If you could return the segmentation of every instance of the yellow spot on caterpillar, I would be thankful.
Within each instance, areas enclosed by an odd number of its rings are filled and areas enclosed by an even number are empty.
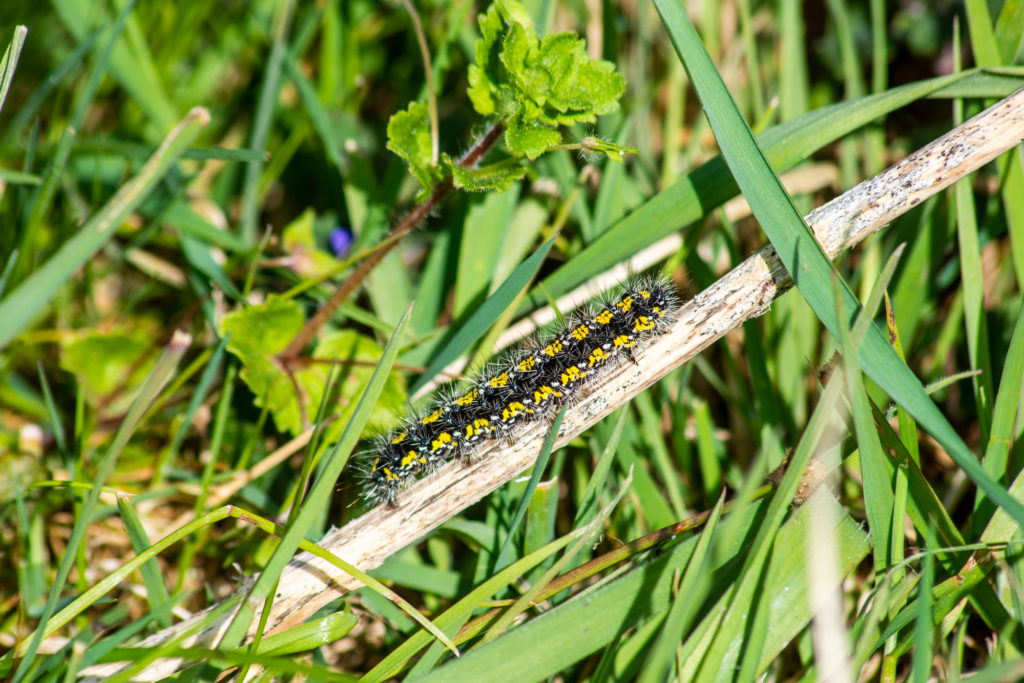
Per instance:
[[[427,462],[426,458],[414,451],[409,451],[401,461],[401,466],[403,469],[416,462],[423,464]]]
[[[577,366],[572,366],[567,368],[561,373],[560,380],[563,386],[581,380],[588,374]]]
[[[544,347],[543,352],[550,357],[554,357],[563,351],[563,346],[560,340],[556,340]]]
[[[385,477],[387,481],[398,481],[400,478],[389,469],[387,468],[383,468],[383,472],[385,473]]]
[[[507,371],[499,374],[489,380],[489,385],[495,388],[504,387],[508,384],[509,376]]]
[[[437,409],[432,413],[421,420],[421,424],[429,424],[439,420],[443,413],[443,407]]]
[[[527,410],[525,405],[523,403],[516,401],[512,401],[502,410],[502,420],[507,421],[517,416],[521,413],[532,413],[532,410]]]
[[[455,402],[458,406],[464,407],[469,405],[473,403],[478,397],[478,391],[474,388],[462,397],[456,399]]]
[[[395,436],[392,441],[393,444],[398,444],[405,440],[408,435],[408,432],[403,431]]]
[[[615,304],[622,312],[627,312],[631,310],[633,306],[633,301],[632,297],[627,296],[620,301]]]
[[[621,348],[632,348],[637,343],[632,339],[626,335],[619,335],[613,340],[613,344],[616,349]]]
[[[531,355],[527,358],[519,362],[518,367],[519,371],[524,372],[530,371],[534,369],[536,364],[535,357]]]
[[[588,357],[588,363],[591,368],[605,361],[608,357],[603,348],[598,347],[591,352]]]
[[[479,436],[489,431],[489,420],[480,418],[474,420],[472,424],[466,426],[465,433],[466,438],[470,439],[474,437]]]
[[[551,398],[561,398],[563,394],[549,385],[543,385],[534,391],[534,402],[539,404]]]
[[[653,329],[655,326],[654,322],[646,316],[641,316],[634,322],[634,331],[639,332],[647,331]]]
[[[431,450],[435,452],[450,445],[453,439],[452,435],[448,432],[441,432],[431,443]]]
[[[610,310],[605,309],[595,317],[595,321],[599,324],[604,325],[611,323],[614,318],[614,314]]]
[[[580,325],[570,332],[571,336],[578,341],[585,339],[589,335],[589,330],[586,325]]]

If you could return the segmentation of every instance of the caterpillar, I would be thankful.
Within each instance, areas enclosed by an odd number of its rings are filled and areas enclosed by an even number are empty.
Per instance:
[[[403,489],[455,458],[472,457],[480,443],[491,438],[513,442],[522,424],[551,418],[565,403],[578,399],[583,388],[599,383],[602,376],[625,360],[635,361],[637,351],[668,329],[680,304],[673,285],[665,278],[635,275],[615,290],[574,310],[554,329],[542,332],[521,348],[488,363],[465,387],[444,392],[421,414],[403,419],[398,427],[374,439],[371,447],[357,459],[363,481],[363,496],[369,503],[394,505]]]

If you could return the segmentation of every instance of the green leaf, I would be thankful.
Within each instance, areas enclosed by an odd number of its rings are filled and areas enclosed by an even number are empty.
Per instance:
[[[341,380],[339,407],[328,414],[343,416],[336,423],[339,429],[344,426],[347,416],[380,357],[381,349],[373,340],[351,330],[329,332],[322,337],[313,353],[313,361],[288,373],[275,356],[285,349],[304,324],[303,308],[295,301],[272,295],[265,304],[251,306],[225,316],[220,325],[221,335],[231,334],[228,349],[242,360],[241,376],[255,396],[257,405],[268,407],[278,429],[297,435],[309,426],[327,386],[331,360],[347,363],[346,374]],[[372,416],[374,423],[385,424],[392,422],[405,397],[404,386],[399,376],[390,377],[381,400]],[[331,443],[329,431],[324,442]]]
[[[443,154],[443,162],[451,172],[455,187],[468,191],[490,191],[505,192],[526,175],[526,169],[520,166],[510,166],[503,162],[475,169],[466,168],[457,164],[449,155]]]
[[[514,110],[514,100],[507,101],[503,107],[499,105],[501,93],[509,97],[512,91],[500,92],[497,84],[501,82],[502,65],[500,59],[504,27],[497,4],[493,4],[486,13],[479,15],[478,19],[481,35],[476,44],[475,49],[476,64],[470,65],[468,77],[470,86],[467,92],[477,112],[488,117],[502,111],[507,116]]]
[[[250,356],[258,354],[274,354],[284,350],[297,332],[301,329],[304,319],[300,305],[294,301],[275,295],[271,295],[265,304],[253,305],[227,315],[222,319],[219,331],[222,337],[229,333],[233,336],[228,345],[229,349],[244,361]]]
[[[591,59],[586,52],[584,40],[572,33],[558,33],[540,39],[521,4],[509,1],[495,3],[479,20],[482,35],[476,45],[476,64],[470,67],[468,94],[477,111],[486,116],[497,116],[507,120],[506,145],[513,154],[533,159],[562,141],[558,126],[595,122],[596,116],[617,111],[626,82],[611,62]]]
[[[387,129],[387,148],[404,159],[408,164],[411,172],[421,184],[423,188],[417,196],[417,201],[423,201],[429,194],[438,177],[437,168],[433,163],[433,145],[430,132],[428,106],[422,102],[412,102],[407,109],[396,113],[390,118]]]
[[[510,31],[503,61],[524,93],[545,108],[539,118],[549,124],[570,124],[578,121],[592,122],[596,114],[612,113],[618,109],[618,100],[625,88],[625,79],[616,72],[613,63],[602,60],[591,60],[585,51],[585,41],[572,33],[560,33],[545,37],[538,46],[534,35],[532,41],[524,42],[518,37],[522,30],[517,26]],[[515,52],[510,53],[508,45],[514,39],[519,40]],[[569,116],[554,115],[551,108]]]
[[[551,147],[560,143],[562,139],[561,133],[555,129],[538,124],[525,123],[518,115],[510,121],[505,134],[506,145],[510,153],[519,156],[524,156],[532,160],[547,151]]]
[[[152,366],[158,351],[153,342],[158,330],[150,326],[134,330],[121,329],[102,332],[87,332],[64,343],[60,363],[61,367],[78,378],[84,387],[86,400],[94,406],[102,404],[105,411],[124,411],[131,400],[131,390],[140,384]],[[105,399],[118,392],[123,397],[114,406]]]

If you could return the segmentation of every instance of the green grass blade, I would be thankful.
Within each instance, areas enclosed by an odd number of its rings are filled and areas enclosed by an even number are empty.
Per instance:
[[[12,185],[23,185],[36,186],[41,185],[43,178],[37,175],[25,172],[0,169],[0,180]]]
[[[980,370],[981,374],[972,378],[982,441],[986,441],[990,432],[992,390],[992,364],[989,355],[989,336],[984,307],[984,292],[980,241],[971,177],[957,181],[952,195],[955,206],[962,288],[964,300],[964,323],[966,327],[966,339],[971,370]]]
[[[155,488],[162,484],[166,474],[165,470],[168,462],[174,458],[193,425],[193,419],[210,392],[215,380],[219,376],[230,335],[226,335],[219,340],[210,357],[199,381],[192,393],[190,400],[182,416],[181,422],[166,450],[161,453],[154,464],[153,477],[150,483],[151,488]]]
[[[312,83],[301,71],[295,57],[287,52],[282,59],[282,64],[285,75],[294,83],[304,106],[322,143],[328,159],[340,175],[344,177],[345,162],[342,156],[342,144],[335,134],[335,127],[327,111],[321,102]]]
[[[62,285],[112,237],[121,223],[153,190],[186,148],[209,121],[209,115],[204,109],[198,108],[191,111],[169,135],[161,146],[134,178],[127,183],[46,262],[0,302],[0,319],[5,321],[0,332],[0,350],[21,333],[37,314],[43,310]]]
[[[696,616],[698,608],[711,586],[711,573],[708,566],[711,561],[711,548],[725,500],[723,491],[711,512],[705,527],[699,536],[693,553],[688,563],[677,593],[669,609],[657,640],[646,656],[644,670],[639,678],[640,683],[659,683],[666,679],[675,662],[676,652]]]
[[[915,643],[910,680],[916,683],[924,683],[930,679],[933,654],[932,646],[933,618],[933,597],[932,593],[935,570],[935,557],[933,552],[926,552],[922,562],[921,579],[918,585],[917,616],[914,629],[914,639]],[[930,529],[925,529],[926,547],[929,551],[935,547],[934,536]]]
[[[495,560],[495,570],[500,570],[509,564],[512,540],[524,518],[538,484],[545,471],[566,410],[569,405],[565,404],[557,414],[553,422],[548,434],[545,438],[528,482],[511,520],[508,525],[506,534]]]
[[[54,440],[58,450],[62,454],[67,452],[67,442],[63,422],[61,418],[42,364],[38,364],[38,371],[39,379],[44,401],[52,430],[54,435]]]
[[[85,535],[96,511],[100,494],[104,483],[113,470],[118,458],[148,409],[170,377],[191,342],[191,337],[178,331],[164,352],[154,365],[109,448],[98,465],[92,487],[81,507],[64,554],[37,628],[14,675],[14,683],[20,683],[31,666],[49,620],[54,611],[79,549],[85,540]]]
[[[467,352],[472,344],[482,336],[532,280],[557,237],[552,237],[519,266],[469,318],[451,338],[441,351],[431,361],[424,372],[410,389],[410,394],[415,394],[449,364]]]
[[[20,25],[15,27],[14,33],[11,41],[6,48],[3,56],[0,60],[0,111],[1,113],[16,70],[19,58],[23,48],[28,30],[26,26]]]
[[[628,412],[625,408],[619,408],[611,435],[608,439],[598,459],[584,491],[573,522],[573,528],[578,528],[590,522],[598,511],[600,494],[604,487],[611,467],[614,462],[616,450],[621,440]]]
[[[1015,423],[1021,394],[1024,390],[1024,307],[1019,312],[1009,347],[995,403],[992,431],[984,458],[984,465],[990,472],[1000,468],[1001,473],[1005,472],[1005,464],[1008,460],[1014,443]],[[996,544],[1009,542],[1020,524],[1009,517],[1006,511],[996,509],[980,538],[983,542]],[[1018,474],[1010,488],[1011,493],[1016,497],[1024,497],[1024,472]]]
[[[1003,209],[1006,216],[1007,228],[1010,235],[1010,246],[1017,280],[1018,288],[1024,288],[1024,204],[1016,199],[1024,195],[1024,153],[1019,146],[1005,157],[1006,170],[999,175],[1005,179],[1001,192]]]
[[[257,650],[258,654],[281,655],[307,651],[333,642],[343,637],[359,624],[359,619],[348,611],[331,614],[299,625],[282,632],[272,634],[262,640]]]
[[[170,128],[179,116],[166,92],[160,79],[142,54],[131,52],[124,40],[120,38],[109,53],[109,65],[104,64],[103,69],[109,68],[111,74],[124,88],[134,102],[154,124],[156,130],[161,131]],[[105,7],[99,7],[73,0],[55,0],[52,4],[56,14],[63,26],[80,42],[87,42],[91,34],[98,29],[104,29],[112,23]],[[129,14],[135,3],[129,1],[121,10],[121,14]]]
[[[202,242],[234,252],[246,252],[246,246],[233,233],[220,229],[194,212],[182,199],[171,204],[163,214],[165,220],[186,234]]]
[[[970,39],[971,46],[977,65],[984,67],[993,67],[1002,65],[999,53],[999,45],[996,39],[994,31],[988,4],[985,0],[966,0],[964,4]]]
[[[228,648],[238,647],[247,630],[253,616],[251,606],[259,605],[269,598],[272,589],[311,525],[317,518],[332,494],[337,481],[363,431],[384,386],[396,357],[411,311],[411,305],[396,327],[358,403],[350,421],[319,472],[309,492],[298,511],[289,520],[288,527],[267,564],[247,596],[246,605],[236,615],[222,638],[221,647]]]
[[[564,266],[543,280],[542,289],[535,290],[517,312],[524,313],[546,302],[542,290],[555,297],[631,256],[645,247],[697,220],[736,195],[738,188],[723,157],[717,157],[702,165],[644,203],[610,228]],[[918,82],[856,100],[827,106],[781,124],[758,136],[758,142],[774,169],[782,172],[805,160],[816,151],[877,118],[966,78],[966,72]]]
[[[892,562],[895,545],[902,536],[902,527],[894,527],[894,508],[895,502],[892,479],[874,422],[869,400],[864,387],[852,332],[840,322],[839,335],[846,381],[860,457],[860,463],[863,482],[864,501],[874,549],[874,564],[876,575],[884,574]],[[857,321],[870,321],[870,309],[865,308]],[[838,300],[840,311],[839,320],[846,320],[846,315]]]
[[[579,537],[586,530],[580,529],[554,541],[543,548],[517,561],[487,580],[439,616],[434,623],[450,636],[454,635],[482,603],[501,591]],[[429,644],[432,638],[426,631],[419,631],[394,650],[383,660],[363,677],[362,681],[375,682],[394,677],[409,660],[418,652]]]
[[[146,590],[146,598],[152,612],[163,628],[169,626],[171,622],[171,602],[157,562],[153,559],[143,565],[140,569]],[[119,495],[117,499],[117,505],[134,551],[138,554],[153,546],[134,507],[126,497]]]
[[[470,204],[458,238],[458,252],[455,268],[455,279],[453,295],[453,316],[460,321],[483,302],[491,288],[496,268],[521,193],[522,183],[516,183],[508,190],[501,193],[492,193]]]
[[[277,101],[280,86],[282,66],[287,50],[286,42],[294,8],[294,0],[287,0],[277,6],[274,20],[272,48],[268,57],[257,104],[253,119],[250,147],[257,149],[265,149]],[[260,161],[250,161],[246,167],[242,195],[242,216],[239,228],[241,241],[249,247],[255,247],[258,238],[259,198],[261,175],[265,163]]]
[[[803,296],[833,336],[838,335],[834,307],[826,295],[835,276],[846,311],[856,312],[860,306],[792,205],[766,160],[759,150],[681,8],[669,2],[656,0],[656,6],[701,98],[724,155],[730,161],[738,183]],[[926,394],[920,381],[897,356],[879,330],[872,327],[858,353],[862,368],[876,383],[907,410],[947,451],[964,472],[1015,519],[1024,525],[1024,506],[989,476],[957,433]]]
[[[856,354],[856,349],[869,329],[874,315],[893,276],[902,249],[900,246],[889,259],[880,277],[875,283],[851,330],[841,323],[848,317],[841,309],[837,318],[840,322],[840,343],[842,351],[846,383],[848,389],[859,453],[865,504],[874,550],[874,563],[876,575],[882,575],[902,554],[902,514],[896,515],[896,497],[894,491],[893,471],[883,449],[875,423],[871,403],[866,392]]]
[[[81,65],[85,56],[99,35],[99,31],[94,31],[78,44],[50,73],[40,87],[36,89],[16,113],[8,127],[3,139],[3,146],[9,145],[19,131],[21,131],[36,114],[49,96],[72,70]]]

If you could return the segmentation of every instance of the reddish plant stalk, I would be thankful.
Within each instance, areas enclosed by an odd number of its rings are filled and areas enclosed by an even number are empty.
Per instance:
[[[362,283],[372,270],[398,243],[401,239],[419,225],[453,188],[453,182],[450,175],[436,185],[428,198],[409,212],[387,236],[381,246],[364,259],[304,326],[280,356],[285,365],[297,357],[325,323],[332,318],[338,309]],[[504,132],[504,123],[497,123],[488,130],[459,161],[459,165],[466,168],[473,168]]]

